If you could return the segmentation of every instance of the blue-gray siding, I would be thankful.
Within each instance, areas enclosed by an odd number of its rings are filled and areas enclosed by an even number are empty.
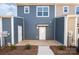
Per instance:
[[[23,37],[23,18],[20,18],[14,17],[14,43],[17,43],[18,41],[18,26],[22,26],[22,39]]]
[[[10,32],[10,35],[5,39],[6,41],[6,43],[11,43],[11,38],[12,40],[11,36],[11,18],[2,18],[2,31],[8,31],[9,34]]]
[[[58,17],[60,18],[55,18],[56,20],[56,32],[55,30],[56,35],[55,33],[56,40],[64,44],[64,17]]]
[[[54,30],[53,25],[54,27],[53,23],[55,12],[55,6],[53,5],[51,6],[49,6],[49,17],[36,17],[36,6],[30,6],[30,13],[28,14],[24,14],[24,6],[17,6],[17,15],[21,17],[24,17],[25,26],[24,24],[25,28],[24,26],[25,30],[25,38],[28,39],[38,39],[38,35],[39,37],[38,32],[37,25],[40,24],[48,24],[47,31],[46,29],[47,32],[46,33],[47,39],[53,39],[54,37],[53,38],[54,34],[53,35],[54,31],[53,28]]]

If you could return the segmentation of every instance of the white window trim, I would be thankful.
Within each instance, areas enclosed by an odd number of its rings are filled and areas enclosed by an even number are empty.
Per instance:
[[[69,6],[63,6],[63,14],[68,14],[69,12]],[[67,12],[64,12],[64,8],[67,7]]]
[[[79,6],[76,6],[75,7],[75,15],[79,15],[79,14],[76,14],[76,11],[77,7],[79,7]]]
[[[29,14],[30,12],[30,7],[28,6],[24,6],[24,12],[25,14]],[[28,8],[28,12],[25,12],[25,9]]]
[[[36,17],[49,17],[49,6],[36,6]],[[38,15],[37,11],[38,13],[38,7],[43,7],[41,8],[46,7],[48,8],[48,16],[38,16]]]

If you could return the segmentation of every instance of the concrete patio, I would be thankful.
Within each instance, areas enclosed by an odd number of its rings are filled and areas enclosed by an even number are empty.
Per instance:
[[[22,46],[27,44],[34,45],[41,45],[52,46],[50,45],[57,46],[62,45],[62,44],[55,40],[23,40],[23,41],[16,44],[16,46]]]

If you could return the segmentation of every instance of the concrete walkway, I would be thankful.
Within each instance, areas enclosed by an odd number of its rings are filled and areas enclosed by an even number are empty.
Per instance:
[[[62,45],[62,44],[55,40],[24,40],[16,44],[18,46],[23,46],[29,44],[33,45],[37,45],[42,46],[40,45],[47,46],[45,45],[49,46],[53,45],[54,46],[58,46]]]
[[[38,55],[54,55],[54,54],[50,48],[48,47],[50,46],[38,46]]]

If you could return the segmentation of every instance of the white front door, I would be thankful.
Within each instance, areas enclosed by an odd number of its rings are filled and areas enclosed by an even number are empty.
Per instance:
[[[46,27],[39,27],[39,40],[46,40]]]
[[[18,26],[18,42],[22,41],[22,26]]]

